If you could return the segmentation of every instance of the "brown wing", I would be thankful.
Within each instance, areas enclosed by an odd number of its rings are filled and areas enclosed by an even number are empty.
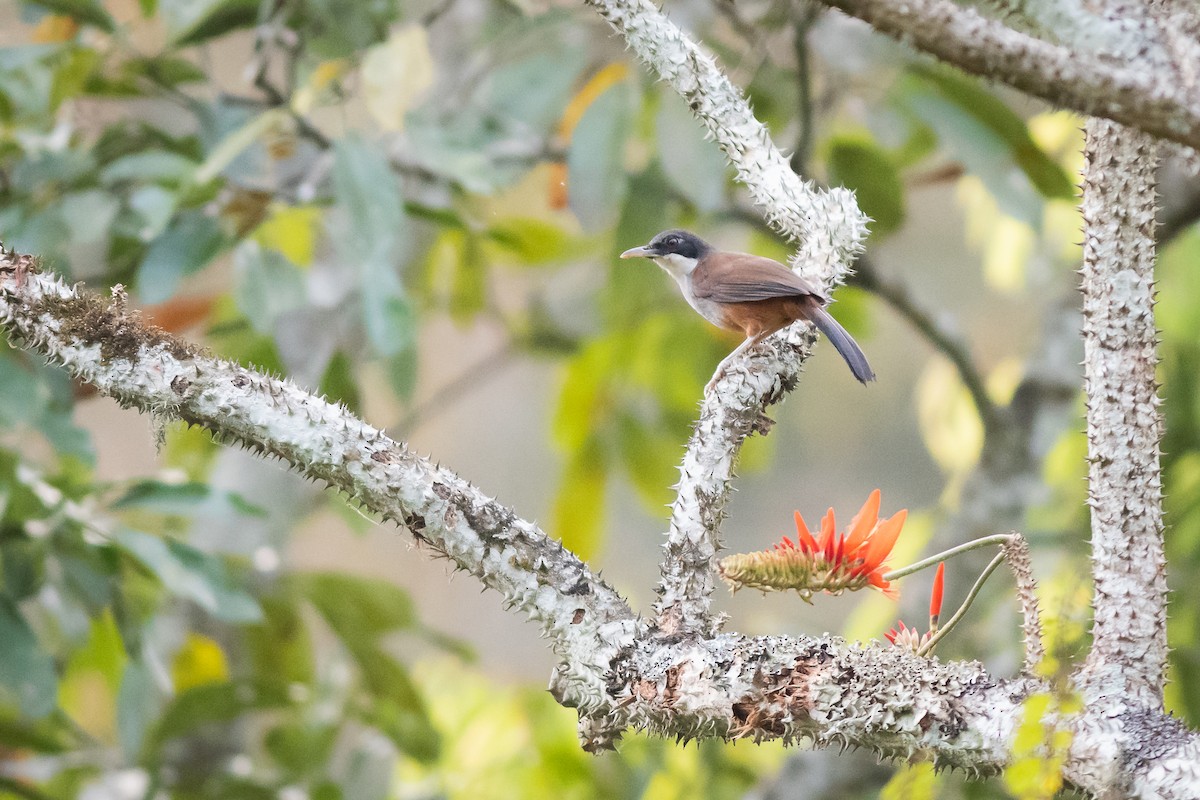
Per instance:
[[[817,297],[824,304],[827,300],[806,281],[778,262],[764,257],[738,253],[720,253],[711,255],[691,274],[691,290],[699,298],[725,303],[751,302],[789,296],[810,295]]]

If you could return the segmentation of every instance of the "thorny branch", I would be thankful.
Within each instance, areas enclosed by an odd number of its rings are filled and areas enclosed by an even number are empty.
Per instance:
[[[745,99],[708,56],[648,0],[587,0],[625,39],[634,51],[679,93],[724,152],[765,217],[778,231],[799,243],[792,267],[826,291],[842,281],[863,243],[866,219],[845,189],[822,190],[796,176]],[[794,326],[764,342],[761,357],[731,369],[705,402],[685,455],[666,544],[656,614],[657,627],[666,635],[715,635],[721,622],[708,612],[715,583],[720,524],[729,497],[733,467],[744,439],[769,425],[764,411],[791,390],[815,337],[806,326]]]
[[[951,0],[908,0],[902,4],[884,0],[820,0],[872,25],[876,30],[906,42],[968,72],[1003,82],[1048,101],[1083,113],[1102,116],[1146,132],[1193,147],[1200,147],[1200,103],[1180,84],[1173,69],[1142,63],[1117,63],[1089,52],[1045,41],[1013,29]]]

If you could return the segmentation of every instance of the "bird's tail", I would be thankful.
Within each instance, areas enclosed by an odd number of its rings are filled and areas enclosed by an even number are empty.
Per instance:
[[[815,303],[808,310],[808,318],[833,345],[846,362],[855,378],[865,384],[876,377],[870,366],[864,353],[852,337],[823,307]]]

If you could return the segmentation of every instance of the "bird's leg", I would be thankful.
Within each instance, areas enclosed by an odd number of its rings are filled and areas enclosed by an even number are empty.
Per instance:
[[[766,331],[749,337],[720,362],[713,376],[705,387],[705,394],[711,393],[717,384],[725,375],[729,367],[737,357],[756,345],[769,335],[771,331]]]

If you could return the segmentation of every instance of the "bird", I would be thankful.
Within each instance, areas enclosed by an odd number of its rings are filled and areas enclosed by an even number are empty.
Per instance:
[[[845,361],[856,379],[864,384],[876,378],[864,353],[852,337],[825,309],[829,299],[808,282],[780,263],[765,257],[744,253],[720,251],[689,231],[674,228],[657,234],[647,245],[631,248],[619,254],[621,259],[648,258],[674,278],[690,306],[709,322],[724,329],[740,332],[747,338],[720,363],[704,392],[710,393],[736,358],[773,333],[798,320],[809,322],[828,338]]]

